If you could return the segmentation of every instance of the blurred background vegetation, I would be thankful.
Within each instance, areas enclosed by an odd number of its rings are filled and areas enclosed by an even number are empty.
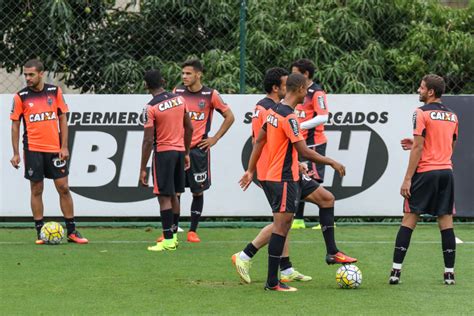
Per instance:
[[[205,66],[205,83],[223,93],[262,93],[261,82],[266,68],[277,66],[288,68],[293,61],[302,57],[312,59],[317,66],[316,79],[331,93],[378,93],[397,94],[414,93],[421,77],[427,73],[436,73],[443,76],[447,82],[447,94],[474,94],[474,1],[378,0],[152,0],[134,1],[92,0],[0,0],[0,93],[11,93],[21,88],[21,66],[28,58],[39,57],[45,62],[51,80],[56,80],[73,92],[88,93],[143,93],[142,75],[147,68],[160,67],[167,81],[167,88],[171,88],[180,82],[180,63],[190,56],[201,57]],[[245,73],[245,85],[241,87],[239,77]],[[245,37],[241,37],[241,25],[246,26]],[[245,59],[241,64],[241,46],[245,52]],[[246,12],[244,23],[239,23]]]

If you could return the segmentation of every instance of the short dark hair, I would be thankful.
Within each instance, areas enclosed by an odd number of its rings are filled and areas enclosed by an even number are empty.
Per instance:
[[[25,68],[34,68],[39,72],[45,71],[44,70],[44,66],[42,62],[38,59],[29,59],[24,65]]]
[[[290,66],[292,67],[296,67],[302,73],[308,71],[309,79],[313,79],[313,78],[315,71],[315,66],[313,62],[311,60],[303,58],[296,61]]]
[[[289,72],[283,68],[279,67],[273,67],[275,68],[271,68],[266,71],[263,83],[264,89],[266,93],[271,93],[274,85],[280,87],[281,83],[281,77],[288,76]]]
[[[440,98],[445,91],[445,87],[446,85],[444,80],[442,77],[435,74],[428,74],[423,77],[422,81],[424,81],[428,90],[429,90],[433,89],[434,91],[435,97]]]
[[[200,60],[196,58],[194,58],[192,59],[186,60],[186,61],[182,63],[181,68],[184,68],[190,66],[194,68],[194,70],[198,71],[203,72],[204,69],[202,64]]]
[[[163,79],[161,73],[159,69],[153,69],[145,72],[144,77],[145,83],[146,81],[147,88],[152,89],[158,89],[162,87],[163,85]]]
[[[306,78],[301,74],[297,73],[293,73],[289,75],[286,83],[287,91],[288,92],[293,92],[295,91],[303,86],[304,88],[306,85]]]

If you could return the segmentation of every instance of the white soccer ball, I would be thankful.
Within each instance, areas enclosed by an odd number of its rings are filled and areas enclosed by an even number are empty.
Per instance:
[[[55,222],[49,222],[45,223],[40,232],[40,239],[44,241],[45,243],[50,244],[59,244],[62,240],[64,237],[64,230],[63,228],[59,223]]]
[[[340,266],[336,272],[336,282],[340,288],[349,289],[354,289],[360,287],[362,280],[362,273],[360,269],[356,265],[350,264]]]

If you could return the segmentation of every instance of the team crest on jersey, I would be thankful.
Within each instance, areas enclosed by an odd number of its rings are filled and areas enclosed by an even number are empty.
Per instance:
[[[456,122],[456,116],[454,113],[434,111],[430,113],[430,118],[433,120],[448,121],[452,122]]]
[[[205,100],[200,100],[200,103],[199,101],[198,105],[201,110],[205,108],[206,102],[205,104]]]
[[[53,99],[52,98],[48,96],[47,101],[48,106],[52,106],[53,102]]]
[[[203,112],[198,112],[190,111],[189,114],[190,119],[193,121],[204,121],[205,119],[205,113]]]
[[[325,100],[324,102],[324,97],[325,96],[321,95],[316,99],[318,99],[318,103],[320,108],[322,109],[326,109]]]
[[[32,168],[29,168],[28,173],[30,177],[33,176],[34,172]]]
[[[299,129],[298,124],[296,120],[292,118],[290,118],[289,121],[290,125],[295,136],[298,136],[299,134]]]

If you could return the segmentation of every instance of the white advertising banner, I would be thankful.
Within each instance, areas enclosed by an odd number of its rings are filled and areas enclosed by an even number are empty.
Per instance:
[[[411,135],[411,120],[413,111],[419,104],[417,95],[328,95],[328,102],[331,115],[326,130],[328,140],[327,155],[343,163],[347,170],[347,175],[341,180],[330,167],[326,167],[325,186],[337,196],[335,216],[401,216],[402,201],[398,191],[408,162],[408,153],[400,148],[400,139]],[[139,187],[138,181],[143,129],[140,116],[143,106],[151,97],[146,95],[67,95],[66,99],[70,108],[69,123],[70,152],[71,156],[69,181],[75,205],[75,216],[158,216],[158,204],[150,189]],[[271,216],[271,210],[261,189],[254,184],[244,193],[237,184],[244,171],[242,162],[252,149],[249,143],[251,112],[256,102],[261,99],[263,95],[223,95],[223,99],[230,105],[235,115],[235,122],[229,131],[212,149],[212,186],[205,194],[203,216]],[[9,111],[13,95],[0,95],[0,103],[3,109],[0,114],[1,130],[0,144],[1,148],[0,217],[31,216],[29,201],[29,182],[23,178],[24,166],[17,170],[8,163],[12,154],[10,132]],[[44,193],[45,216],[60,216],[59,200],[52,181],[46,179]],[[188,190],[182,197],[182,216],[189,216],[191,195]],[[223,120],[219,115],[215,115],[210,136],[217,130]],[[318,207],[307,204],[305,215],[312,216],[318,215]]]

